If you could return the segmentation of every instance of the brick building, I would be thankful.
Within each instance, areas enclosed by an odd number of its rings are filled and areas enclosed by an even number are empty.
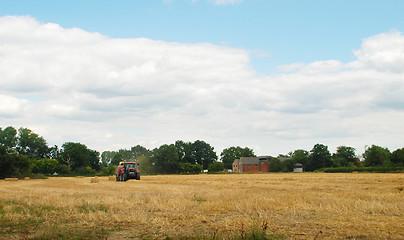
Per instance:
[[[267,156],[262,156],[258,157],[241,157],[240,159],[236,159],[233,163],[233,172],[248,173],[264,173],[269,172],[269,160],[273,157]]]

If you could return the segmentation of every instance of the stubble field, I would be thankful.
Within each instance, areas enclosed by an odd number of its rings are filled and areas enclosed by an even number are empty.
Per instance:
[[[264,236],[273,239],[404,239],[404,174],[331,174],[313,173],[289,174],[267,174],[177,175],[143,176],[140,181],[130,180],[126,182],[109,181],[108,177],[101,177],[99,183],[91,183],[90,178],[53,178],[42,180],[21,180],[16,182],[0,181],[0,239],[189,239],[235,239],[258,238]]]

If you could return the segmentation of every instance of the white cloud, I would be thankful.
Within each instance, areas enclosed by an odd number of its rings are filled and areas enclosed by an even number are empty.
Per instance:
[[[319,142],[335,147],[344,144],[359,148],[366,144],[379,144],[393,147],[401,147],[401,137],[404,133],[402,125],[404,118],[404,74],[403,70],[404,36],[398,32],[390,32],[364,39],[361,49],[355,51],[356,61],[347,64],[336,60],[301,63],[282,66],[279,74],[267,76],[258,75],[249,65],[249,52],[245,50],[203,43],[197,44],[185,44],[143,39],[115,39],[77,29],[66,29],[56,24],[40,23],[31,17],[2,17],[0,21],[0,77],[0,120],[4,126],[29,127],[45,137],[51,145],[61,145],[66,141],[78,141],[98,150],[115,150],[139,144],[151,148],[180,139],[187,141],[204,140],[210,143],[219,151],[223,148],[236,145],[253,147],[258,154],[273,154],[284,153],[299,148],[310,150],[313,145]]]
[[[404,72],[404,38],[400,32],[396,31],[393,31],[388,33],[384,33],[368,38],[363,41],[362,47],[358,51],[354,51],[355,55],[361,63],[370,68],[382,71]]]
[[[0,116],[4,116],[5,118],[19,116],[23,115],[24,111],[28,110],[27,109],[25,105],[28,101],[23,99],[19,99],[15,97],[7,95],[2,95],[0,92]]]

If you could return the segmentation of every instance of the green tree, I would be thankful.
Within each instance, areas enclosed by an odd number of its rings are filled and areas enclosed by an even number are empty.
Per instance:
[[[221,162],[214,162],[216,163],[211,163],[208,168],[208,171],[211,172],[222,172],[224,169],[224,164]]]
[[[310,156],[307,168],[308,171],[313,171],[317,169],[329,167],[332,167],[331,154],[328,149],[328,147],[322,144],[316,144],[310,152]]]
[[[357,164],[357,159],[355,151],[355,148],[346,146],[340,146],[338,147],[337,148],[336,153],[333,154],[332,158],[333,166],[336,167],[347,166]]]
[[[79,168],[84,168],[88,166],[95,170],[100,170],[99,161],[99,152],[89,149],[84,145],[80,143],[67,142],[62,145],[62,150],[59,158],[62,163],[66,164],[70,168],[76,172]]]
[[[65,164],[59,162],[58,167],[56,172],[61,174],[65,174],[71,172],[71,168],[70,168]]]
[[[185,173],[190,173],[195,174],[199,173],[203,170],[202,165],[197,164],[185,163],[180,162],[179,164],[180,168],[180,172]]]
[[[282,164],[279,158],[273,158],[269,160],[269,171],[272,172],[280,172],[282,169]]]
[[[190,142],[185,142],[181,140],[177,140],[175,143],[176,150],[179,157],[179,162],[185,163],[196,164],[196,160],[194,157],[195,154],[193,153],[194,149],[193,144]]]
[[[107,166],[103,166],[101,169],[103,173],[103,174],[110,175],[115,175],[115,171],[117,166],[113,165],[109,165]]]
[[[3,146],[7,148],[8,150],[8,152],[12,152],[15,148],[17,143],[17,130],[11,126],[9,126],[3,130],[0,127],[0,146]]]
[[[54,159],[40,159],[35,161],[33,165],[33,170],[31,170],[35,173],[50,174],[54,173],[58,171],[59,165],[58,161]]]
[[[393,152],[391,156],[391,162],[393,165],[400,166],[404,166],[404,148],[400,148],[402,149],[398,149]]]
[[[110,164],[117,165],[122,161],[135,161],[136,158],[135,157],[131,151],[126,149],[121,149],[117,151],[119,152],[115,152],[115,153],[112,159]]]
[[[301,163],[303,165],[303,169],[305,169],[307,168],[310,156],[310,153],[308,151],[300,149],[297,149],[299,150],[295,150],[291,155],[291,159],[292,158],[294,163]]]
[[[101,159],[101,163],[104,165],[108,163],[109,164],[117,165],[122,161],[136,161],[136,159],[140,156],[144,156],[149,157],[150,155],[151,154],[149,150],[139,145],[135,145],[137,146],[133,146],[130,150],[125,149],[121,149],[116,152],[106,152],[102,154]]]
[[[203,169],[207,169],[209,165],[209,164],[213,163],[217,161],[217,157],[216,152],[215,152],[213,147],[212,147],[207,143],[203,141],[199,140],[196,140],[192,145],[193,149],[192,153],[192,157],[194,158],[196,163],[202,165]]]
[[[293,171],[295,162],[294,161],[292,158],[285,158],[285,159],[281,161],[281,171],[284,172],[291,172]]]
[[[179,164],[179,158],[174,144],[169,145],[165,144],[153,150],[151,158],[152,163],[154,166],[157,173],[163,173],[161,174],[167,173],[171,174],[172,173],[178,173],[180,169]]]
[[[101,166],[104,167],[108,166],[108,165],[112,164],[112,161],[115,156],[117,152],[113,151],[104,151],[103,153],[102,151],[101,158]]]
[[[391,155],[390,151],[386,148],[380,147],[381,146],[372,145],[372,146],[366,149],[364,155],[363,153],[364,161],[364,165],[368,167],[371,166],[380,166],[386,164],[390,162],[390,155]]]
[[[207,169],[210,163],[213,163],[217,161],[217,156],[214,150],[214,148],[204,141],[198,140],[192,143],[190,142],[185,142],[178,139],[175,143],[176,150],[179,157],[179,162],[186,163],[194,164],[198,164],[202,165],[204,169]]]
[[[47,143],[44,138],[35,133],[32,132],[32,130],[25,128],[20,128],[18,131],[17,152],[21,154],[26,155],[32,158],[45,158],[49,152],[49,147],[48,149]]]
[[[232,169],[232,164],[236,158],[237,159],[238,159],[242,157],[256,157],[253,151],[254,150],[247,147],[243,148],[239,146],[235,147],[234,146],[225,149],[224,148],[220,155],[221,157],[221,161],[223,162],[225,170],[226,169]]]
[[[286,154],[280,154],[276,157],[282,159],[290,158],[292,153],[291,151],[290,153]]]
[[[30,175],[32,166],[31,165],[31,160],[28,156],[15,153],[8,153],[7,148],[4,146],[0,146],[0,178],[12,177],[16,177],[21,178]]]
[[[57,145],[53,145],[55,146],[49,148],[49,153],[48,151],[47,157],[51,159],[58,159],[60,152],[60,151]]]
[[[94,169],[89,166],[87,166],[85,167],[86,171],[82,173],[87,174],[92,175],[92,176],[97,174],[97,170]]]
[[[141,156],[150,157],[151,153],[148,149],[140,145],[136,145],[131,148],[131,153],[132,151],[133,157],[134,155],[136,159],[137,158]]]

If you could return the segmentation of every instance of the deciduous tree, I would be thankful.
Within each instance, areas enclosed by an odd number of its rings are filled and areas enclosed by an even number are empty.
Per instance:
[[[291,172],[293,171],[295,162],[291,158],[287,158],[281,161],[281,171],[284,172]]]
[[[136,145],[131,148],[131,153],[132,151],[133,157],[134,155],[136,159],[137,158],[141,156],[150,157],[151,153],[148,149],[140,145]]]
[[[35,173],[50,174],[54,173],[58,171],[59,164],[57,160],[53,159],[48,159],[44,158],[44,159],[35,160],[33,167],[33,172]]]
[[[116,154],[116,152],[112,151],[104,151],[103,153],[102,151],[101,158],[101,165],[102,167],[106,167],[111,164],[113,159]]]
[[[26,128],[21,128],[18,130],[17,151],[17,152],[21,154],[26,155],[32,158],[45,158],[49,152],[49,148],[48,148],[46,140],[42,137],[35,133],[31,130]]]
[[[272,172],[280,172],[282,170],[282,166],[281,162],[279,158],[273,158],[269,160],[269,171]]]
[[[140,156],[144,156],[149,157],[150,155],[150,151],[144,147],[139,145],[135,145],[137,146],[133,146],[130,150],[125,149],[121,149],[116,152],[112,151],[112,152],[107,151],[101,155],[101,161],[103,165],[108,164],[118,165],[120,161],[136,161],[136,159]]]
[[[130,150],[125,149],[121,149],[117,151],[119,152],[115,152],[115,153],[111,162],[112,163],[110,164],[117,165],[122,161],[135,161],[136,157],[134,155]]]
[[[203,170],[202,165],[197,164],[185,163],[180,162],[179,164],[180,168],[180,172],[184,173],[188,173],[195,174],[199,173]]]
[[[217,161],[217,156],[215,150],[214,152],[214,148],[204,141],[198,140],[192,144],[193,149],[192,153],[192,157],[194,158],[196,163],[202,165],[203,169],[207,169],[209,165],[209,164],[213,163]]]
[[[358,164],[357,159],[355,152],[355,148],[346,146],[340,146],[338,147],[337,148],[336,153],[333,154],[332,159],[334,167],[338,167],[351,165],[355,164],[356,165]]]
[[[398,149],[393,152],[391,156],[391,162],[393,165],[400,166],[404,166],[404,148],[400,148],[402,149]]]
[[[178,173],[179,171],[179,158],[174,144],[169,145],[165,144],[153,150],[151,158],[152,162],[152,163],[155,167],[156,171],[159,173]]]
[[[243,148],[239,146],[235,147],[233,147],[235,146],[224,149],[220,155],[221,157],[221,161],[223,162],[225,170],[226,169],[232,169],[232,164],[236,158],[237,159],[238,159],[242,157],[255,157],[254,150],[247,147]]]
[[[3,146],[7,148],[8,152],[12,152],[15,148],[17,143],[17,131],[14,127],[10,126],[9,126],[3,130],[0,127],[0,146]]]
[[[307,168],[307,170],[312,171],[318,169],[332,166],[331,155],[331,154],[328,149],[328,147],[322,144],[316,144],[310,152],[310,156]]]
[[[293,153],[291,154],[292,160],[293,158],[294,163],[301,163],[303,165],[303,169],[305,169],[307,168],[310,156],[310,153],[308,151],[301,149],[300,149],[293,151]]]
[[[208,171],[211,172],[220,172],[224,170],[224,164],[221,162],[214,162],[216,163],[211,163],[208,168]]]
[[[379,166],[389,162],[391,153],[390,152],[387,148],[384,148],[380,146],[372,145],[372,146],[366,149],[364,155],[363,153],[364,161],[364,165],[367,166]]]
[[[99,152],[89,149],[84,145],[80,143],[67,142],[62,145],[62,150],[59,159],[70,168],[73,170],[77,170],[81,167],[86,167],[88,166],[96,170],[100,170],[99,161]]]
[[[194,149],[194,147],[192,143],[190,142],[185,142],[181,140],[177,140],[175,143],[176,150],[179,157],[179,162],[185,163],[196,164],[196,159],[194,158],[195,154],[193,153]]]
[[[31,172],[31,160],[28,156],[20,154],[14,153],[8,153],[7,148],[4,146],[0,146],[0,178],[12,177],[16,177],[20,178],[26,176],[28,176]]]

